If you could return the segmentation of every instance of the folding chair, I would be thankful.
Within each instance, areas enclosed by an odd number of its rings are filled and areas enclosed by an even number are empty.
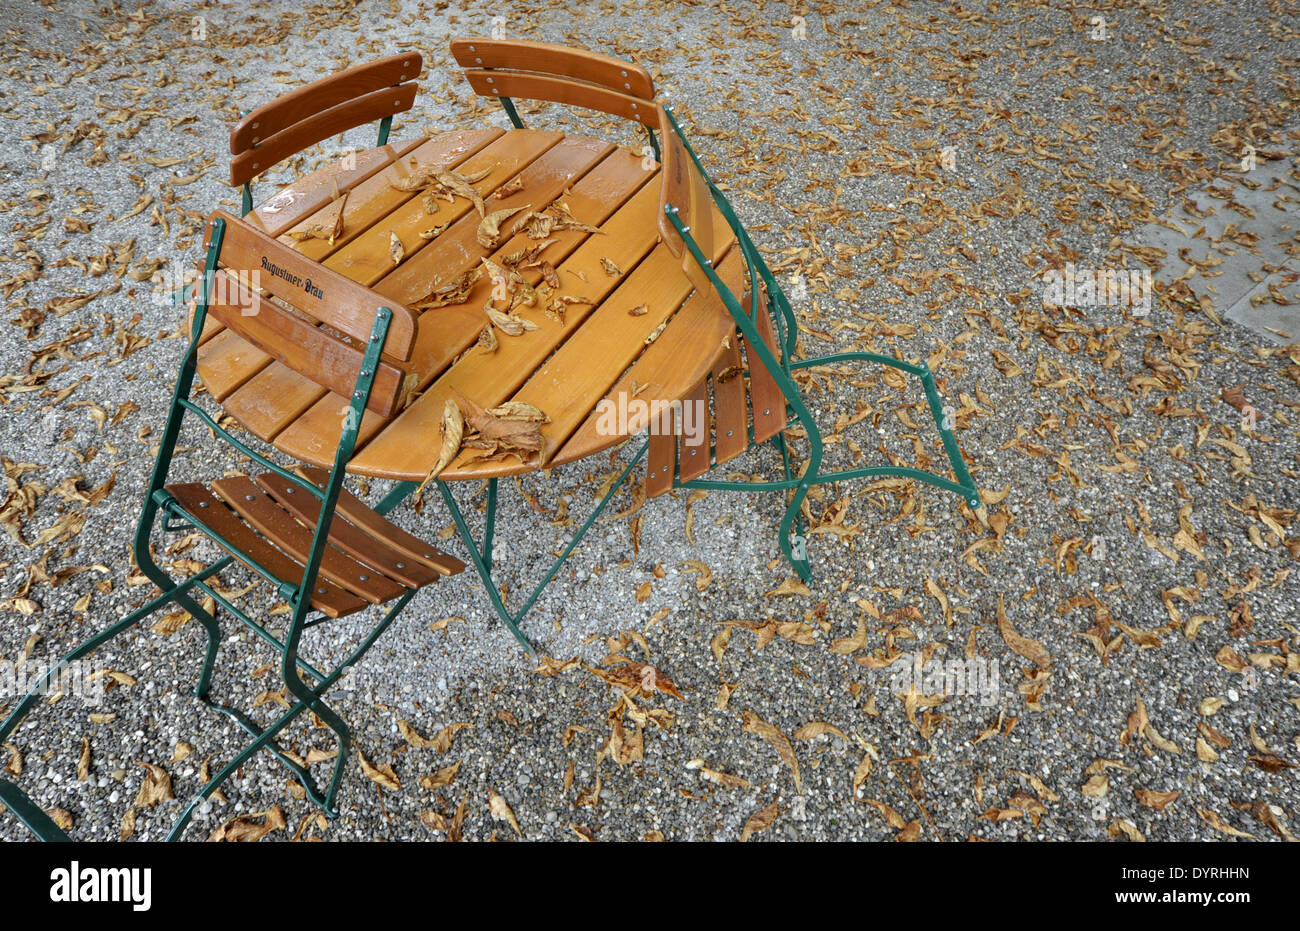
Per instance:
[[[178,839],[197,807],[258,750],[267,749],[293,772],[314,804],[335,817],[335,798],[351,742],[348,727],[322,697],[364,654],[421,588],[464,569],[464,564],[402,531],[342,488],[346,465],[352,457],[363,410],[389,415],[402,401],[402,372],[396,363],[409,358],[415,332],[415,314],[341,276],[328,276],[291,249],[219,210],[210,217],[204,272],[198,288],[189,344],[177,381],[133,546],[137,566],[163,593],[68,654],[56,669],[74,662],[164,607],[178,605],[203,624],[208,645],[193,694],[235,721],[253,740],[211,779],[184,809],[168,838]],[[332,470],[288,471],[228,431],[190,397],[200,340],[209,315],[300,373],[350,397]],[[195,600],[204,594],[276,650],[292,706],[266,727],[209,697],[209,688],[221,640],[217,618]],[[248,477],[225,477],[208,484],[167,482],[183,420],[188,414],[267,471]],[[372,606],[389,607],[346,659],[330,671],[321,671],[298,654],[304,631]],[[236,560],[270,583],[291,608],[282,636],[235,605],[210,580]],[[308,770],[280,747],[275,736],[308,709],[337,734],[338,750],[328,787],[322,792]],[[160,515],[167,530],[199,531],[228,554],[182,582],[169,578],[150,553],[151,534]],[[42,839],[61,839],[64,833],[12,782],[0,779],[0,799]],[[50,682],[47,672],[0,726],[0,742],[7,740]],[[301,282],[314,275],[317,288],[306,291]]]
[[[961,495],[981,524],[987,526],[987,514],[956,440],[952,413],[943,406],[930,366],[871,352],[842,352],[825,356],[795,359],[799,326],[787,298],[725,196],[710,179],[669,108],[665,108],[664,145],[684,148],[688,179],[678,203],[665,204],[664,213],[674,235],[665,236],[670,248],[681,249],[684,270],[700,286],[714,288],[735,321],[740,338],[724,351],[712,373],[691,394],[703,400],[713,388],[713,455],[698,455],[678,438],[662,434],[650,436],[646,492],[651,498],[676,487],[723,490],[792,492],[779,528],[778,543],[788,562],[803,581],[812,580],[804,536],[799,531],[802,505],[812,486],[861,478],[906,478]],[[895,464],[822,472],[824,445],[819,427],[802,399],[791,372],[845,362],[867,362],[892,368],[919,379],[954,477],[948,478],[923,469]],[[711,201],[736,236],[747,267],[749,288],[741,300],[720,278],[701,245],[708,242],[711,212],[703,206]],[[700,478],[711,469],[770,439],[780,449],[785,477],[775,481],[708,480]],[[796,424],[804,429],[810,449],[805,467],[795,476],[783,432]],[[742,345],[748,380],[740,378]]]

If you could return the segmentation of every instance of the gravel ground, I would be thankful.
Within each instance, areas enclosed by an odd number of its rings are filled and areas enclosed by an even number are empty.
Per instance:
[[[931,361],[991,515],[992,533],[949,495],[888,482],[824,487],[810,500],[812,586],[793,586],[776,545],[777,498],[681,492],[645,503],[629,488],[578,551],[524,627],[550,660],[532,670],[469,573],[421,593],[337,696],[369,771],[350,761],[337,822],[318,820],[282,767],[263,755],[237,775],[187,835],[262,833],[269,838],[622,840],[1295,839],[1300,748],[1300,527],[1300,345],[1284,330],[1259,335],[1220,317],[1211,262],[1177,283],[1138,232],[1199,191],[1225,212],[1252,181],[1238,163],[1247,144],[1266,162],[1291,161],[1273,195],[1294,214],[1300,201],[1300,6],[1293,2],[1000,3],[724,4],[497,4],[489,10],[446,3],[109,5],[20,2],[9,11],[3,52],[0,267],[9,338],[0,343],[0,448],[8,482],[0,541],[0,658],[45,663],[151,597],[126,552],[182,345],[177,312],[153,298],[148,276],[166,261],[197,258],[202,219],[215,205],[238,206],[224,179],[227,128],[241,111],[318,75],[408,46],[426,55],[421,97],[393,134],[506,121],[494,105],[473,98],[446,51],[449,37],[501,29],[510,36],[580,44],[645,63],[795,298],[806,355],[862,348]],[[111,685],[97,706],[74,694],[33,713],[0,763],[82,838],[160,838],[182,803],[155,799],[164,778],[183,800],[240,745],[238,730],[187,695],[204,643],[196,623],[124,636],[95,656]],[[943,467],[918,384],[900,392],[877,372],[835,369],[804,377],[805,395],[827,434],[831,465],[899,458]],[[542,571],[613,466],[601,458],[521,482],[549,520],[504,484],[499,575],[512,592]],[[1153,270],[1158,285],[1150,307],[1044,305],[1044,273],[1064,267]],[[230,629],[213,693],[265,716],[274,710],[272,654]],[[198,480],[240,466],[193,430],[175,473]],[[305,651],[325,664],[364,628],[353,620],[320,628]],[[1212,257],[1270,275],[1247,237],[1206,243]],[[399,520],[425,536],[449,530],[447,513],[434,503]],[[331,735],[302,722],[286,741],[298,754],[333,748]],[[261,184],[268,191],[324,158],[324,149],[290,163]],[[734,464],[748,474],[780,468],[770,449]],[[971,675],[937,682],[929,673],[945,659]],[[909,689],[899,674],[914,656],[927,664]],[[1300,300],[1284,268],[1274,302]],[[464,487],[461,505],[483,508],[482,488]],[[659,689],[646,692],[638,663],[654,666]],[[180,563],[212,555],[201,546],[168,557]],[[4,816],[0,840],[28,837]]]

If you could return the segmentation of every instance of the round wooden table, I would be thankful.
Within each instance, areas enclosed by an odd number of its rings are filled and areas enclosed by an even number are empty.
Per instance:
[[[349,472],[404,481],[422,481],[439,459],[443,403],[457,392],[486,409],[514,399],[536,406],[551,419],[540,428],[546,443],[540,455],[483,462],[474,450],[463,450],[439,478],[461,480],[507,476],[578,460],[622,442],[627,434],[596,413],[602,399],[667,403],[704,395],[706,379],[735,353],[736,325],[715,293],[695,292],[678,259],[661,240],[658,221],[662,172],[655,160],[608,142],[549,131],[484,129],[452,132],[365,151],[316,171],[271,196],[245,218],[319,263],[407,306],[418,307],[477,267],[549,241],[535,258],[545,264],[517,268],[530,286],[552,285],[552,297],[513,312],[534,327],[514,337],[499,331],[495,350],[477,345],[495,284],[483,273],[459,302],[422,310],[415,349],[404,368],[411,400],[392,418],[366,413]],[[246,429],[297,460],[327,467],[332,461],[348,400],[323,389],[210,319],[199,350],[198,371],[208,391]],[[480,213],[468,197],[436,198],[401,181],[440,166],[472,179],[487,212],[527,207],[503,222],[500,241],[489,248],[479,242]],[[516,219],[557,202],[594,231],[562,229],[539,241],[523,231],[510,235]],[[712,264],[736,294],[744,290],[742,261],[729,227],[715,214]],[[300,235],[314,227],[334,228],[342,202],[342,229],[333,240]]]

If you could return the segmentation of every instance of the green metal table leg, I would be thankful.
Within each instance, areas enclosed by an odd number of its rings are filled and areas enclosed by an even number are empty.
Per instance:
[[[579,528],[519,611],[513,614],[508,610],[491,576],[490,564],[484,559],[483,550],[490,556],[490,545],[481,549],[476,542],[446,482],[438,481],[439,489],[469,554],[470,559],[479,575],[491,601],[500,618],[530,656],[536,658],[536,651],[518,626],[564,563],[644,456],[648,448],[648,442],[643,444],[635,455],[583,524]],[[495,492],[489,485],[489,510],[495,510]]]
[[[484,537],[482,552],[483,563],[490,573],[492,566],[492,557],[497,500],[497,478],[488,479]]]
[[[384,497],[375,508],[376,512],[382,515],[386,515],[413,493],[418,486],[417,482],[398,482]]]
[[[510,614],[501,598],[498,590],[491,578],[491,570],[483,561],[481,552],[446,482],[439,480],[437,484],[444,501],[451,514],[472,562],[482,581],[489,597],[499,616],[516,639],[530,656],[535,657],[536,651],[518,626],[514,617]]]

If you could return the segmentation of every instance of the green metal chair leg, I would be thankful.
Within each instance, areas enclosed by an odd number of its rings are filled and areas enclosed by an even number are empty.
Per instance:
[[[167,604],[189,599],[184,592],[224,567],[228,560],[211,565],[201,573],[179,584],[167,580],[167,589],[143,606],[73,649],[43,673],[0,725],[0,743],[5,742],[15,731],[57,675],[61,675],[70,665],[135,626]],[[68,841],[69,837],[14,783],[0,778],[0,799],[30,831],[43,841]]]
[[[71,838],[38,806],[14,783],[6,779],[0,779],[0,801],[40,840],[46,842],[70,842]]]
[[[170,842],[179,839],[199,806],[260,749],[268,748],[278,733],[299,715],[310,708],[329,725],[329,718],[319,713],[322,709],[342,726],[341,732],[335,729],[341,740],[328,790],[322,794],[308,773],[304,780],[301,767],[290,766],[313,802],[332,818],[338,815],[334,803],[351,743],[350,730],[319,697],[336,684],[339,679],[364,656],[415,594],[413,590],[399,598],[353,652],[329,673],[318,677],[318,684],[310,689],[298,677],[293,676],[304,689],[295,693],[301,700],[264,729],[248,730],[255,738],[218,772],[191,801],[174,824],[167,838]]]
[[[419,484],[414,482],[398,482],[376,506],[375,511],[382,515],[386,515],[414,492]]]
[[[496,502],[494,484],[489,485],[489,515],[486,545],[480,550],[446,482],[438,481],[439,489],[469,554],[471,560],[499,617],[531,657],[536,658],[536,651],[518,626],[564,563],[644,456],[648,448],[648,442],[643,444],[585,521],[574,534],[567,545],[518,612],[512,614],[507,608],[491,576],[490,560],[491,552],[490,542]]]
[[[806,544],[802,543],[802,517],[801,508],[809,487],[805,485],[797,487],[795,496],[788,506],[779,529],[779,544],[783,554],[799,578],[805,582],[811,581],[812,575],[810,562],[807,557]],[[783,433],[779,433],[772,439],[782,456],[784,474],[787,481],[793,481],[789,452]],[[791,541],[798,537],[801,541],[800,550],[796,553]]]

